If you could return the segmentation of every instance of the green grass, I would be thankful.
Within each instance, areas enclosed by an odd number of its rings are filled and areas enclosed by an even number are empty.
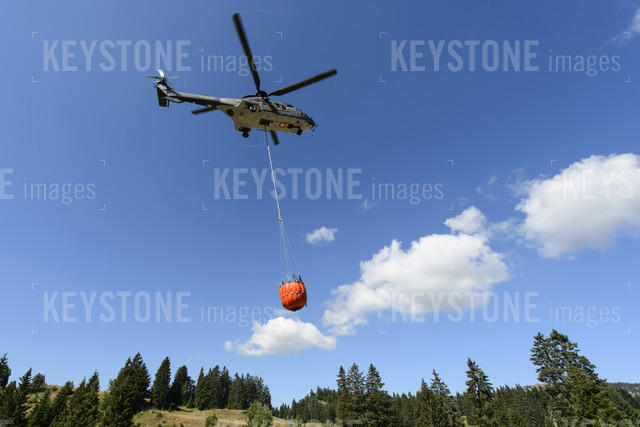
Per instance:
[[[181,407],[178,411],[167,411],[152,409],[141,412],[135,415],[134,420],[134,424],[144,427],[156,427],[159,425],[164,427],[179,426],[187,427],[204,426],[206,417],[211,414],[215,413],[218,418],[218,426],[241,426],[245,425],[244,411],[240,410],[221,409],[211,410],[200,410]],[[294,426],[292,422],[273,417],[273,426]],[[306,424],[306,426],[312,427],[318,427],[322,424]]]

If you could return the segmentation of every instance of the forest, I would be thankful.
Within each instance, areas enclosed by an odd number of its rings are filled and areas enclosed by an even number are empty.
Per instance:
[[[35,426],[132,426],[136,414],[148,410],[180,411],[186,408],[243,410],[245,424],[251,426],[271,426],[275,417],[296,426],[311,423],[351,426],[542,426],[640,426],[640,385],[627,383],[609,383],[599,376],[594,365],[567,336],[553,330],[548,336],[538,333],[533,339],[530,360],[536,370],[539,383],[527,386],[494,386],[477,362],[467,358],[465,391],[453,394],[434,368],[429,379],[416,379],[420,385],[416,392],[389,393],[377,368],[371,363],[364,373],[355,362],[346,369],[341,365],[338,369],[335,388],[318,387],[303,398],[272,408],[270,391],[261,378],[248,374],[231,374],[226,367],[201,368],[196,378],[191,378],[185,365],[177,367],[172,379],[170,358],[164,358],[152,379],[140,353],[128,359],[115,378],[102,391],[97,371],[78,384],[48,385],[45,376],[30,369],[17,380],[10,381],[12,373],[6,353],[0,360],[0,425]],[[213,414],[202,420],[202,425],[217,425],[217,417]]]

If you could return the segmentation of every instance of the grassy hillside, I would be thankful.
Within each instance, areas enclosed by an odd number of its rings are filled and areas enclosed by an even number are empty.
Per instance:
[[[211,414],[215,413],[218,418],[218,426],[241,426],[245,425],[244,418],[244,411],[238,410],[221,409],[200,411],[196,409],[182,408],[176,411],[164,411],[151,409],[137,414],[134,418],[134,424],[143,427],[155,427],[159,426],[168,427],[175,425],[177,427],[182,426],[187,427],[204,426],[206,417]],[[273,426],[293,426],[293,423],[279,418],[274,418]],[[319,427],[323,424],[313,424],[309,423],[303,425],[311,427]]]

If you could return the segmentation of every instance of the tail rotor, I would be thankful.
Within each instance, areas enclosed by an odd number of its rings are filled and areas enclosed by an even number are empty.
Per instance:
[[[148,74],[144,77],[156,79],[153,83],[156,87],[158,103],[160,107],[169,107],[170,101],[177,102],[183,102],[178,100],[177,100],[172,96],[176,93],[169,85],[168,80],[173,79],[179,78],[179,76],[171,76],[167,77],[162,69],[157,69],[157,75]]]
[[[152,78],[161,81],[163,81],[180,78],[179,77],[178,75],[170,76],[167,77],[162,69],[158,69],[156,70],[158,74],[159,75],[146,74],[145,77],[150,78]]]

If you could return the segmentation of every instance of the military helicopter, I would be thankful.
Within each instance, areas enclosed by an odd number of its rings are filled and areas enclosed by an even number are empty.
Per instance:
[[[270,100],[270,96],[280,96],[302,88],[337,74],[337,70],[333,69],[297,83],[269,93],[261,89],[261,83],[239,14],[233,14],[233,20],[249,66],[257,91],[255,95],[248,95],[241,98],[224,98],[180,92],[171,87],[168,82],[171,77],[166,77],[162,70],[157,70],[159,75],[146,75],[157,80],[152,84],[156,87],[158,102],[161,107],[169,107],[171,102],[177,103],[190,102],[204,107],[191,112],[195,115],[220,109],[234,121],[235,129],[242,132],[243,137],[247,137],[253,128],[270,132],[274,145],[280,144],[276,131],[301,135],[303,131],[313,129],[318,126],[313,119],[301,110],[289,104]]]

